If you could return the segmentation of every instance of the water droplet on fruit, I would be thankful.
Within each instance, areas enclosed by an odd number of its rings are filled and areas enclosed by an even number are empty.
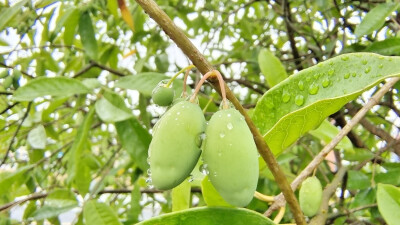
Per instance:
[[[206,164],[202,164],[199,168],[200,172],[204,174],[204,175],[208,175],[209,174],[208,165]]]
[[[330,82],[331,81],[327,78],[325,78],[322,82],[322,86],[325,88],[329,86]]]
[[[205,133],[202,133],[198,135],[195,140],[196,145],[199,147],[201,146],[202,142],[205,138]]]
[[[286,91],[284,91],[282,95],[282,101],[285,103],[289,102],[289,101],[291,97],[291,95]]]
[[[226,126],[227,129],[228,127],[228,130],[232,130],[233,126],[232,123],[228,123]]]
[[[378,66],[381,70],[383,68],[383,64],[379,64]]]
[[[307,78],[306,76],[306,81],[309,82],[311,81],[311,77],[309,75]],[[321,65],[320,63],[319,65]]]
[[[318,93],[319,87],[317,84],[314,83],[310,85],[309,89],[309,93],[312,95],[314,95]]]
[[[148,159],[146,160],[149,165],[150,163],[150,156],[146,158]],[[149,153],[150,155],[150,150]]]
[[[194,178],[192,174],[190,174],[188,181],[189,182],[193,182],[194,180]]]
[[[298,84],[298,86],[300,90],[304,90],[304,85],[303,81],[299,81]]]
[[[216,177],[217,177],[217,172],[213,172],[213,176]]]
[[[347,56],[342,56],[341,59],[344,61],[346,61],[350,58]]]
[[[220,114],[217,116],[220,118],[223,116]]]
[[[369,66],[366,68],[365,68],[364,72],[367,73],[369,73],[371,71],[371,67]]]
[[[147,173],[150,177],[151,175],[151,169],[147,169]]]
[[[231,114],[228,114],[227,117],[231,117]]]
[[[299,106],[303,105],[304,103],[304,96],[300,95],[297,95],[295,99],[295,104]]]
[[[365,65],[369,62],[368,61],[364,59],[363,61],[362,59],[362,64]]]
[[[219,134],[220,138],[224,138],[225,137],[225,133],[222,132]]]
[[[150,188],[154,187],[153,186],[152,183],[152,179],[149,177],[148,177],[145,182],[146,182],[147,186]]]
[[[350,73],[346,73],[344,76],[345,79],[348,79],[350,77]]]

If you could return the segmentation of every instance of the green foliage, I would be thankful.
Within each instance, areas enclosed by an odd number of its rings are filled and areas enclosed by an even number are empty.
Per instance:
[[[86,202],[83,208],[83,213],[86,224],[110,225],[118,225],[122,224],[119,221],[117,216],[108,205],[104,203],[98,202],[95,200],[91,200],[87,202]]]
[[[378,208],[380,212],[385,219],[386,222],[390,225],[392,225],[397,224],[400,218],[398,211],[400,208],[400,189],[397,187],[391,185],[383,184],[378,184],[377,197]]]
[[[258,57],[258,62],[261,70],[264,75],[266,80],[269,87],[273,87],[274,86],[288,77],[287,73],[286,73],[285,69],[278,58],[274,56],[271,52],[266,49],[262,49],[259,54]]]

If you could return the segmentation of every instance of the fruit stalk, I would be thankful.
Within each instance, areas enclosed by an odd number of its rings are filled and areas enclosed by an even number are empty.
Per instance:
[[[283,172],[280,168],[273,154],[267,145],[262,136],[249,117],[237,98],[234,95],[225,83],[224,87],[226,90],[227,99],[229,99],[235,107],[244,117],[253,135],[258,151],[267,164],[287,201],[297,224],[301,225],[306,224],[304,217],[297,200]],[[210,71],[214,70],[213,66],[212,66],[186,36],[174,23],[162,9],[152,0],[135,0],[144,10],[164,31],[178,46],[199,70],[203,75]],[[208,80],[220,94],[221,91],[218,85],[218,79],[213,78]]]

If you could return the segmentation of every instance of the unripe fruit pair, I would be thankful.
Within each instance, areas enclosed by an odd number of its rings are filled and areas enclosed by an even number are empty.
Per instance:
[[[153,139],[149,147],[150,163],[152,182],[155,187],[163,190],[172,188],[180,184],[185,178],[189,176],[200,156],[201,135],[205,130],[206,138],[203,147],[203,163],[208,166],[209,177],[211,182],[224,200],[233,205],[241,207],[247,205],[252,199],[257,186],[258,176],[258,159],[256,147],[251,133],[241,114],[236,109],[224,109],[214,114],[210,120],[207,129],[204,116],[199,106],[193,103],[186,101],[181,101],[170,108],[167,112],[158,122],[154,128]]]
[[[300,206],[304,214],[305,215],[310,217],[315,215],[318,211],[320,207],[322,199],[322,186],[319,180],[314,176],[310,177],[303,181],[302,185],[299,192],[299,198]]]

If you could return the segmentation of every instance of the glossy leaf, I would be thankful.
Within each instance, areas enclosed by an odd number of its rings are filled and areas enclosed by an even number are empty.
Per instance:
[[[354,99],[360,94],[386,78],[400,75],[400,57],[386,57],[370,53],[354,53],[339,56],[331,59],[309,68],[291,76],[266,92],[263,97],[259,100],[252,116],[253,121],[263,135],[266,141],[274,154],[278,154],[293,143],[302,135],[306,132],[315,128],[327,117],[338,110],[348,102]]]
[[[264,74],[266,80],[269,87],[273,87],[274,86],[288,77],[288,76],[285,69],[280,61],[273,53],[266,49],[262,49],[259,54],[258,57],[258,63],[262,73]]]
[[[60,97],[67,97],[71,96],[75,94],[81,94],[89,92],[89,89],[79,81],[71,78],[63,77],[43,77],[37,78],[32,80],[25,85],[17,89],[13,95],[13,99],[17,101],[31,101],[38,97],[42,97],[48,95]]]
[[[137,224],[140,225],[154,225],[159,224],[168,225],[185,224],[208,225],[219,225],[223,224],[236,225],[248,224],[267,225],[273,225],[274,223],[263,215],[251,210],[240,208],[211,207],[199,207],[177,212],[167,214],[159,216]]]
[[[43,125],[38,125],[38,126],[30,131],[27,138],[29,144],[35,149],[44,149],[46,146],[46,139],[47,139],[46,135],[46,131]]]
[[[391,38],[381,41],[373,42],[366,50],[366,51],[373,52],[379,54],[390,56],[391,55],[400,55],[400,38]]]
[[[384,184],[378,184],[377,197],[378,208],[380,213],[388,224],[389,225],[397,225],[400,220],[400,188],[396,187],[392,185]]]
[[[378,5],[374,8],[368,12],[361,22],[356,28],[354,34],[359,37],[370,34],[371,33],[376,30],[379,30],[384,24],[386,17],[388,17],[392,12],[398,8],[399,4],[397,3],[384,3]]]
[[[336,137],[340,130],[328,121],[324,120],[318,128],[314,130],[309,131],[310,134],[318,138],[322,141],[323,141],[325,145],[329,143],[335,137]],[[346,135],[339,143],[336,147],[338,149],[343,149],[349,151],[353,150],[353,146],[350,140]]]
[[[124,102],[124,99],[116,93],[108,91],[104,93],[103,98],[102,98],[96,102],[95,106],[96,110],[96,112],[101,119],[105,122],[116,122],[125,120],[133,116],[130,109],[128,109]]]
[[[171,195],[172,201],[172,211],[179,211],[187,209],[190,207],[191,193],[191,183],[186,180],[176,187],[172,189]]]
[[[161,80],[167,79],[168,77],[163,74],[154,72],[143,72],[145,73],[140,73],[135,75],[123,77],[116,82],[115,86],[121,88],[136,90],[143,94],[148,95],[146,96],[151,96],[153,90]]]
[[[136,118],[131,118],[124,121],[116,122],[115,124],[118,135],[123,147],[130,155],[133,161],[138,165],[141,170],[146,171],[149,167],[147,162],[148,154],[148,148],[151,141],[151,136],[148,132],[139,122]]]
[[[93,26],[91,17],[88,11],[86,11],[81,14],[79,21],[79,25],[78,29],[82,44],[84,48],[87,55],[92,59],[97,59],[98,57],[98,50],[97,41],[95,36],[95,32]]]
[[[95,200],[91,200],[87,202],[86,202],[83,208],[83,215],[86,222],[86,224],[107,225],[122,225],[122,224],[118,219],[117,215],[115,213],[107,204],[98,202]]]

